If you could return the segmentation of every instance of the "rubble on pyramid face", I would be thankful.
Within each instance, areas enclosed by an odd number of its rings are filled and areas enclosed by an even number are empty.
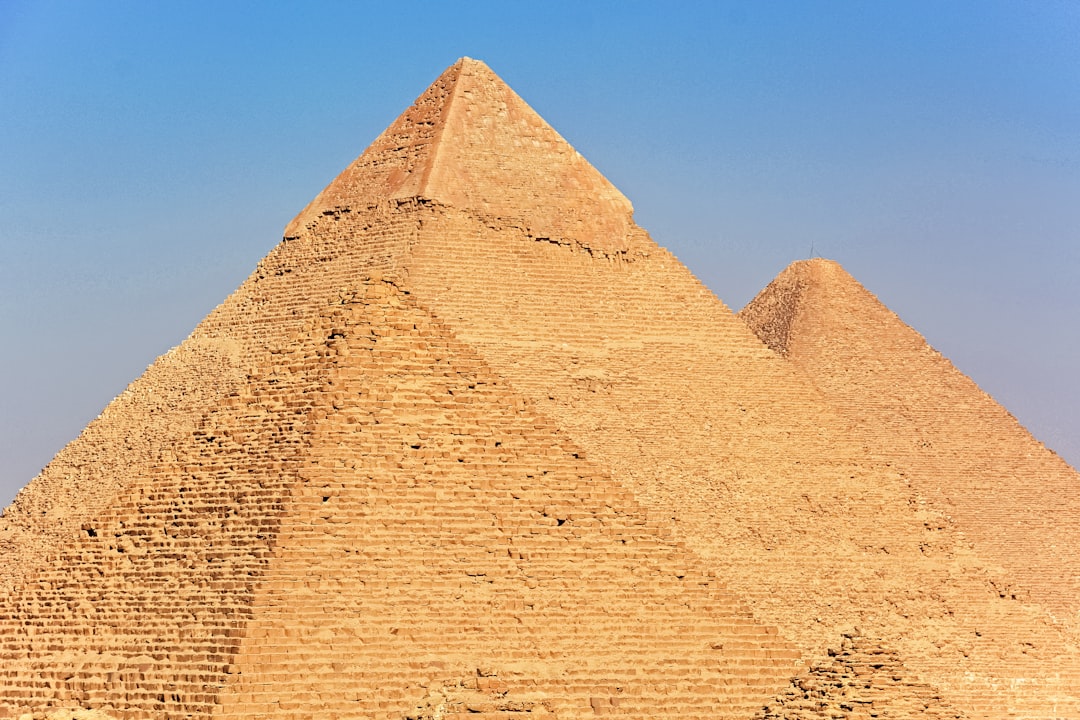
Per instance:
[[[50,712],[40,712],[21,717],[20,720],[116,720],[113,716],[98,710],[94,710],[75,708],[63,709]]]
[[[825,658],[815,662],[792,681],[789,689],[767,705],[757,717],[761,720],[831,720],[835,718],[914,717],[935,718],[941,720],[962,720],[966,714],[948,705],[938,690],[913,676],[895,651],[885,650],[880,639],[871,639],[856,630],[843,633],[838,647],[829,649]]]
[[[918,491],[937,506],[947,508],[952,522],[988,561],[1005,569],[1008,575],[994,582],[1003,597],[1021,597],[1042,605],[1061,621],[1072,622],[1080,609],[1080,475],[1036,440],[1004,409],[834,261],[814,260],[791,264],[739,314],[768,345],[779,327],[787,328],[783,355],[821,390],[829,403],[852,422],[855,430],[878,455],[894,461]],[[785,302],[798,287],[799,303],[793,308]]]
[[[469,674],[455,681],[445,682],[429,689],[428,693],[413,711],[405,713],[402,720],[441,720],[461,717],[482,720],[486,717],[504,720],[511,718],[556,720],[558,716],[552,709],[552,702],[536,694],[514,692],[510,684],[493,673],[478,670],[475,674]],[[611,698],[604,698],[604,703],[609,707],[619,707],[619,699],[612,705]]]

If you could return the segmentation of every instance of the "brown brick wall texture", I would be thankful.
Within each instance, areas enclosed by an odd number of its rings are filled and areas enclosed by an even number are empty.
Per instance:
[[[855,305],[817,299],[794,280],[737,317],[634,223],[630,203],[482,63],[462,58],[289,224],[284,239],[182,345],[159,359],[24,489],[0,521],[0,718],[437,718],[596,717],[749,718],[978,717],[1080,717],[1080,664],[1075,619],[1075,472],[1038,447],[1000,408],[938,359],[906,367],[906,325],[873,314],[846,275],[817,283],[853,294]],[[952,389],[939,425],[904,420],[932,415],[940,383]],[[895,385],[890,396],[873,384],[887,371],[931,387]],[[861,380],[844,376],[844,362],[876,370]],[[937,454],[911,450],[923,433]],[[992,452],[979,446],[1000,425]]]

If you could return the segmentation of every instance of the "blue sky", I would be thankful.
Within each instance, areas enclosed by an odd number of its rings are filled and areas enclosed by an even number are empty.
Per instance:
[[[732,308],[737,310],[789,262],[815,254],[835,259],[1072,464],[1080,464],[1080,6],[1073,2],[524,2],[470,3],[60,2],[0,0],[0,501],[1,505],[157,356],[182,341],[200,319],[238,285],[278,240],[286,223],[454,60],[465,54],[485,61],[633,201],[638,222],[679,257]]]

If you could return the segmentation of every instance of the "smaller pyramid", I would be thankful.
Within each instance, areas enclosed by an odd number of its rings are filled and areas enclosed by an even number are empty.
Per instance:
[[[896,464],[921,494],[946,511],[982,556],[1004,568],[1015,585],[998,588],[1003,597],[1019,596],[1040,603],[1058,620],[1076,620],[1080,605],[1080,475],[1033,437],[1019,422],[835,262],[816,259],[793,263],[738,314],[765,343],[804,372],[841,414],[847,417],[872,453]]]

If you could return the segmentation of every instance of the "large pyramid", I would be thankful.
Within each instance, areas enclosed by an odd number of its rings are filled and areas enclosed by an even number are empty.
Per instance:
[[[464,58],[451,67],[289,225],[283,240],[183,344],[158,360],[21,492],[0,525],[0,718],[91,710],[111,717],[520,717],[527,713],[557,717],[1080,717],[1080,653],[1075,632],[1031,581],[951,515],[954,507],[911,477],[898,451],[872,437],[803,366],[774,351],[633,222],[631,204],[482,63]]]

